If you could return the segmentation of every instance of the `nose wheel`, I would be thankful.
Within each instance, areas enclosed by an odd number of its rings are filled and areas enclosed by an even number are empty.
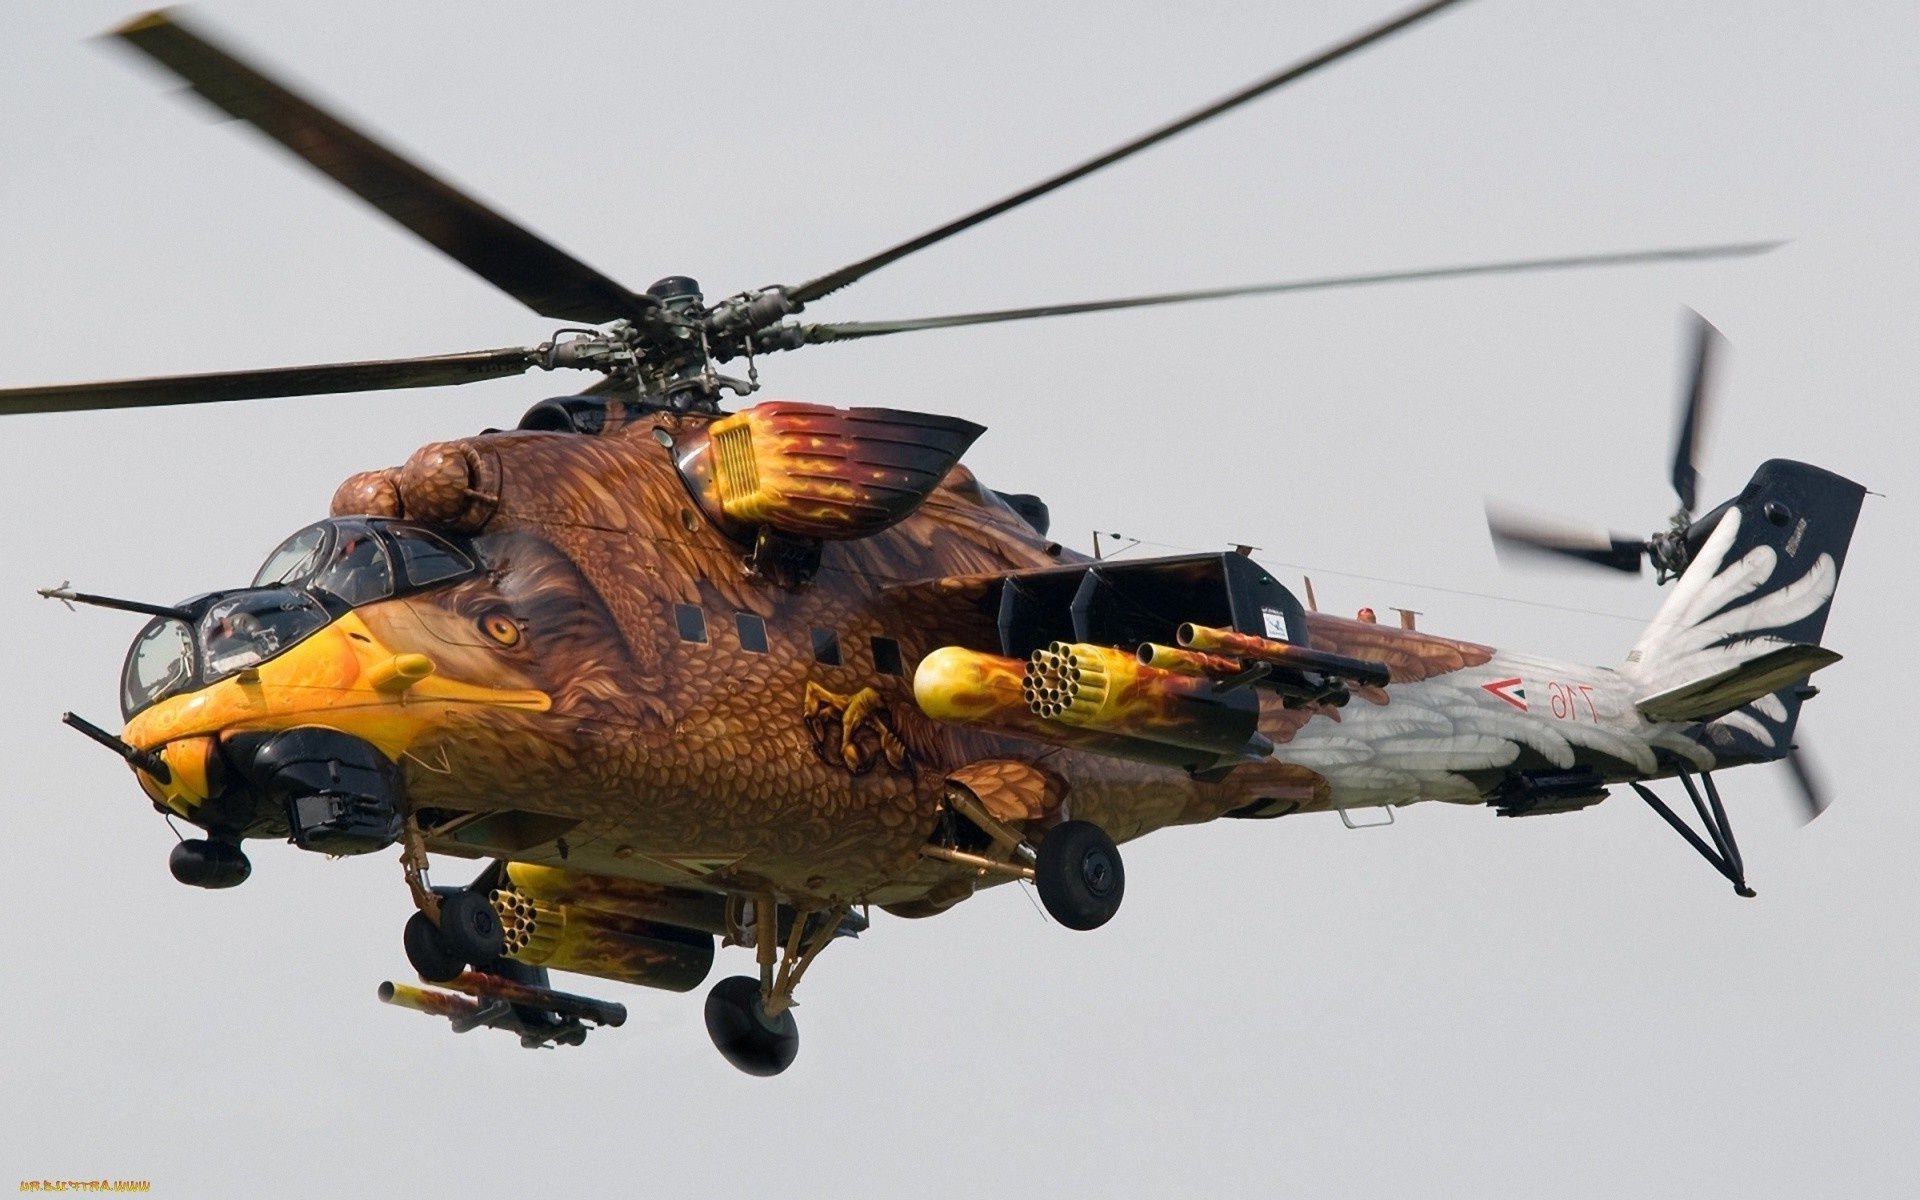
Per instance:
[[[477,880],[462,891],[430,888],[426,876],[428,860],[424,839],[414,818],[409,814],[402,827],[402,867],[417,910],[403,928],[403,945],[408,960],[423,980],[442,984],[454,980],[469,965],[480,971],[493,970],[505,949],[505,932],[487,894],[490,886]]]
[[[417,911],[408,919],[403,932],[403,944],[408,960],[423,980],[442,984],[456,979],[469,964],[480,970],[500,956],[504,949],[504,934],[496,914],[484,895],[475,891],[464,891],[440,898],[437,924],[425,911]]]
[[[449,940],[424,912],[415,912],[406,922],[403,932],[403,945],[407,959],[421,979],[434,983],[447,983],[459,977],[467,963],[452,947]]]

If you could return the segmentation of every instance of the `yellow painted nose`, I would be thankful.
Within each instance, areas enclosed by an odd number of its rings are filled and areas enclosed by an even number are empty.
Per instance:
[[[321,725],[365,739],[390,758],[397,758],[425,734],[457,724],[463,710],[488,707],[544,712],[551,708],[551,697],[538,690],[499,688],[447,678],[428,653],[395,650],[382,643],[358,613],[350,612],[276,657],[198,690],[169,698],[134,716],[121,736],[140,749],[165,749],[185,739],[212,738],[240,730],[277,730],[300,725]]]
[[[164,781],[144,769],[136,769],[137,780],[152,799],[179,815],[190,817],[195,809],[211,796],[210,774],[217,740],[208,736],[177,738],[157,750],[168,776]]]

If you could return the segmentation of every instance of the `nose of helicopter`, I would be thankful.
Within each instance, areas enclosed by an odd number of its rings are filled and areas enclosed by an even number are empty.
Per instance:
[[[441,669],[445,649],[417,622],[386,619],[368,609],[344,614],[277,655],[196,690],[174,695],[132,716],[121,733],[122,741],[150,756],[151,766],[135,767],[142,788],[158,803],[189,820],[205,815],[210,803],[235,789],[234,770],[246,773],[268,735],[310,729],[334,734],[367,747],[389,764],[432,733],[454,731],[475,708],[503,708],[544,713],[552,706],[549,695],[537,690],[489,686],[452,677]],[[420,629],[417,641],[399,631]],[[391,600],[375,608],[407,603]]]

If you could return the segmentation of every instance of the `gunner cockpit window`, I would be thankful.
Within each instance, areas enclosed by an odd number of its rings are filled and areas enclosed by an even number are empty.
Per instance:
[[[330,616],[312,596],[283,588],[239,592],[213,604],[200,620],[200,637],[206,661],[208,679],[218,679],[265,661],[327,625]]]
[[[168,696],[185,689],[191,683],[194,673],[194,651],[190,631],[182,621],[168,617],[154,620],[136,638],[123,670],[121,704],[123,716],[127,718]]]

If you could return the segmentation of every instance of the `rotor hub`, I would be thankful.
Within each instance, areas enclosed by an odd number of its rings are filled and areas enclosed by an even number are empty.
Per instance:
[[[660,300],[670,310],[682,313],[701,310],[704,300],[700,284],[690,276],[672,275],[658,280],[648,288],[646,294]]]

